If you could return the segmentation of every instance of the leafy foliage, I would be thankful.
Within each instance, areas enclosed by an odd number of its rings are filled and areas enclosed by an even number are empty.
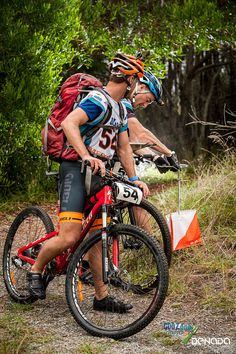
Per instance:
[[[48,114],[50,106],[54,99],[57,88],[61,78],[62,65],[66,62],[70,62],[73,57],[73,49],[71,45],[71,40],[80,30],[78,15],[78,1],[71,1],[69,6],[65,0],[47,2],[39,0],[36,7],[34,1],[26,0],[20,2],[16,1],[3,3],[1,22],[2,26],[1,49],[3,59],[0,65],[1,77],[1,99],[2,103],[0,117],[1,143],[0,162],[1,160],[0,184],[25,189],[26,185],[34,176],[38,167],[41,163],[40,147],[41,147],[40,131],[42,124]],[[81,53],[81,61],[86,60]]]
[[[27,190],[29,183],[37,181],[43,181],[44,165],[41,155],[41,140],[40,131],[56,95],[58,87],[63,79],[77,70],[90,71],[99,77],[106,75],[106,65],[117,50],[133,53],[142,48],[145,57],[146,65],[164,77],[166,70],[166,60],[180,61],[188,45],[195,46],[195,52],[230,45],[235,41],[233,1],[199,0],[171,1],[145,1],[141,3],[137,0],[130,1],[126,0],[116,1],[94,0],[46,0],[2,1],[0,20],[1,25],[0,50],[2,59],[0,63],[0,94],[1,100],[0,123],[1,139],[0,162],[0,191],[4,194],[11,190]]]
[[[164,76],[165,72],[165,59],[180,60],[185,48],[189,45],[193,45],[198,52],[214,48],[218,48],[228,43],[234,43],[235,39],[235,34],[234,25],[231,20],[235,14],[233,7],[233,1],[225,1],[224,7],[219,6],[218,2],[214,0],[209,1],[199,0],[171,1],[146,1],[141,4],[139,0],[128,1],[106,2],[105,0],[93,1],[93,8],[90,0],[84,0],[81,9],[82,13],[81,20],[86,30],[87,36],[87,44],[93,48],[93,53],[102,52],[106,58],[112,55],[115,51],[120,50],[130,53],[135,53],[137,49],[143,49],[146,64]]]

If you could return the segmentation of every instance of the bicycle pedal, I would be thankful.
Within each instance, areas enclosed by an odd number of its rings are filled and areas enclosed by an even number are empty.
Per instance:
[[[12,262],[16,268],[22,268],[25,264],[26,266],[27,262],[23,260],[19,257],[18,256],[14,256],[13,258],[12,256]]]
[[[84,284],[90,285],[94,285],[93,276],[90,270],[89,266],[89,262],[84,260],[83,260],[80,268],[79,269],[79,280]]]
[[[159,279],[158,275],[155,275],[153,278],[140,285],[141,284],[136,284],[132,285],[132,290],[134,294],[136,294],[143,295],[148,293],[154,289],[158,287],[159,283]]]
[[[111,277],[109,281],[111,285],[115,286],[113,287],[121,288],[126,291],[129,291],[131,289],[132,285],[125,282],[119,277]]]
[[[126,240],[123,243],[125,249],[133,249],[137,250],[141,248],[142,247],[142,243],[138,241],[128,240],[130,239]]]

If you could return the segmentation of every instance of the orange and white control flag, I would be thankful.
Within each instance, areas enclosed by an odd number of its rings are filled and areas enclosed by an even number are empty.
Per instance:
[[[169,227],[171,235],[172,241],[172,249],[173,251],[200,244],[202,243],[200,232],[200,229],[196,212],[196,210],[184,210],[167,215],[167,220]]]

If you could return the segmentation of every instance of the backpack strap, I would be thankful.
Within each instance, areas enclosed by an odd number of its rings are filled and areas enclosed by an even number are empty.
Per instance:
[[[84,133],[84,137],[89,138],[93,136],[99,128],[103,127],[104,129],[105,127],[105,123],[108,122],[111,116],[112,112],[112,105],[108,94],[106,94],[104,90],[98,87],[95,87],[94,90],[95,90],[102,93],[106,98],[108,103],[107,109],[102,119],[99,124],[98,124],[94,127],[90,129],[86,132]],[[107,128],[115,128],[112,126],[107,126]]]
[[[47,152],[48,144],[48,130],[49,124],[55,131],[60,132],[62,129],[62,127],[60,127],[56,128],[52,122],[50,118],[50,115],[46,120],[46,121],[44,129],[44,134],[43,132],[44,136],[43,147],[43,152]]]
[[[100,92],[106,97],[108,104],[107,110],[105,114],[100,123],[95,126],[95,127],[91,129],[86,133],[85,132],[86,137],[91,137],[99,128],[110,129],[116,129],[119,127],[115,127],[111,125],[105,125],[106,122],[109,121],[110,118],[112,113],[112,105],[110,100],[110,96],[102,89],[98,87],[94,88],[95,91],[96,89],[99,93]],[[121,122],[120,127],[122,126],[125,118],[125,113],[123,105],[121,102],[118,102],[119,111],[119,115]]]
[[[112,106],[110,105],[108,105],[107,109],[100,123],[93,127],[83,134],[85,138],[91,138],[101,127],[105,128],[105,123],[110,119],[112,112]],[[115,128],[112,126],[107,126],[107,128]]]

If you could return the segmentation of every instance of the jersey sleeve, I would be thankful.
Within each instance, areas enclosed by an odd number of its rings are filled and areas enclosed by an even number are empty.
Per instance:
[[[92,121],[98,117],[102,112],[103,111],[101,107],[89,99],[88,99],[84,102],[80,103],[77,107],[81,108],[87,115],[90,121]]]
[[[122,102],[126,108],[128,115],[128,119],[132,117],[135,117],[134,109],[133,108],[130,100],[126,99],[124,99],[120,102]]]
[[[80,108],[84,110],[84,111],[87,115],[90,121],[93,121],[103,113],[105,113],[107,109],[107,102],[103,95],[100,92],[92,91],[83,99],[82,100],[75,108]]]
[[[128,122],[127,122],[123,125],[122,126],[119,130],[118,133],[121,133],[128,130]]]

